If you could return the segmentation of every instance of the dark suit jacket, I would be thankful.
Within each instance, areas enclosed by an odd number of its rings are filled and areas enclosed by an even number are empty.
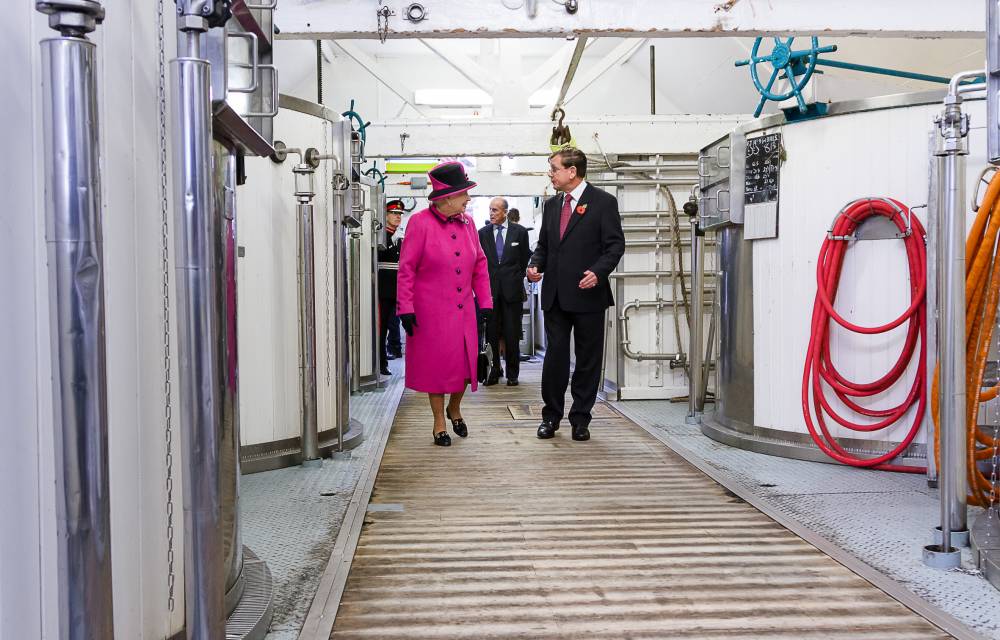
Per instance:
[[[564,237],[560,239],[560,214],[565,195],[561,193],[545,202],[537,246],[529,264],[546,274],[542,284],[541,302],[544,310],[551,309],[557,298],[561,309],[570,312],[588,312],[603,311],[614,304],[609,278],[624,254],[625,242],[617,199],[601,189],[588,184],[572,212]],[[579,283],[588,269],[598,277],[598,285],[590,289],[579,289]]]
[[[397,270],[383,269],[378,269],[378,293],[379,299],[395,301],[397,296]],[[381,263],[399,263],[401,248],[401,240],[396,241],[393,234],[387,234],[387,245],[378,247],[378,261]]]
[[[504,239],[503,260],[498,264],[496,246],[496,233],[492,224],[488,224],[479,230],[480,241],[487,259],[491,288],[495,299],[499,299],[509,303],[519,303],[523,301],[524,288],[523,279],[531,255],[528,232],[523,226],[508,221],[508,227]]]

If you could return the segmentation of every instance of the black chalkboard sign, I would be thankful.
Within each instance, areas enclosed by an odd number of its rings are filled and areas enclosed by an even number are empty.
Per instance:
[[[778,183],[781,149],[781,133],[776,133],[746,139],[744,200],[744,204],[754,204],[776,202],[778,198]]]

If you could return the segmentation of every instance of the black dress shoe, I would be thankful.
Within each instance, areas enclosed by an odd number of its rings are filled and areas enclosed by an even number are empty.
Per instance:
[[[586,441],[590,439],[590,433],[588,427],[580,427],[574,426],[572,432],[572,439],[575,441]]]
[[[519,384],[518,380],[516,379],[508,379],[506,384],[508,385],[506,386],[518,386]]]
[[[445,431],[444,431],[434,433],[434,444],[438,446],[451,446],[451,440],[449,434]]]
[[[464,420],[460,418],[456,420],[453,420],[450,415],[450,410],[446,408],[446,417],[451,421],[453,429],[456,435],[463,438],[468,437],[468,432],[467,425]]]
[[[494,379],[492,378],[487,380],[487,381],[483,383],[483,386],[491,386],[495,385],[499,383],[499,378]]]
[[[383,375],[387,376],[392,375],[391,371],[388,367],[384,367],[380,369],[380,374]]]
[[[553,437],[558,429],[558,426],[548,421],[543,421],[539,426],[537,432],[537,437],[540,439],[549,439]]]

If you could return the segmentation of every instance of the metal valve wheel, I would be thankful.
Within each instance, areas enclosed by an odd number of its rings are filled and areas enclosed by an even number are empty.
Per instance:
[[[750,66],[751,76],[761,98],[754,112],[755,117],[759,116],[767,100],[779,102],[795,96],[801,113],[806,113],[807,107],[801,93],[814,73],[819,54],[837,51],[836,45],[820,47],[817,37],[810,37],[811,45],[808,49],[794,50],[792,44],[795,38],[789,37],[784,39],[773,37],[773,47],[769,54],[761,54],[761,45],[765,38],[757,37],[753,46],[750,59],[737,61],[734,66]],[[779,93],[772,90],[775,82],[783,70],[790,86],[787,91]],[[758,66],[765,63],[770,63],[770,74],[766,84],[762,82]]]

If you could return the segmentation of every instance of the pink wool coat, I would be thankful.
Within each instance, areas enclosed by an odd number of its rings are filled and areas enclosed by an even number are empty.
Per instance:
[[[415,334],[406,338],[406,387],[416,391],[431,393],[452,393],[464,391],[468,379],[475,391],[477,387],[476,377],[478,350],[476,299],[481,308],[493,308],[486,259],[473,221],[464,213],[447,220],[432,206],[412,216],[407,225],[401,251],[397,281],[397,314],[414,313],[416,318]]]

